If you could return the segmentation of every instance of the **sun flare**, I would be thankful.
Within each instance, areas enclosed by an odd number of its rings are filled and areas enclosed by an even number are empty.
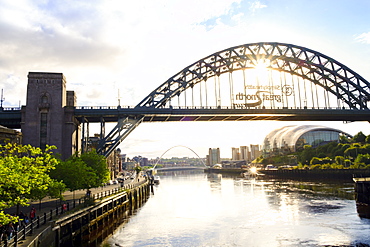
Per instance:
[[[253,166],[253,167],[250,168],[250,173],[255,174],[257,174],[257,168]]]
[[[254,66],[255,73],[257,77],[266,77],[268,73],[270,65],[270,61],[267,59],[261,59],[257,60]]]

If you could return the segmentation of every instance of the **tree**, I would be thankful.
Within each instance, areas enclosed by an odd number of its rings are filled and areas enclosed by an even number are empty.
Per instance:
[[[59,181],[63,181],[63,182],[70,191],[73,191],[81,189],[88,189],[94,187],[96,184],[98,179],[94,171],[83,162],[78,156],[73,156],[65,161],[61,162],[57,165],[55,170],[50,173],[51,177]]]
[[[105,157],[96,153],[96,151],[92,151],[87,153],[81,154],[80,156],[74,155],[65,161],[61,162],[56,167],[56,169],[51,172],[51,176],[59,181],[63,181],[63,182],[71,192],[72,191],[83,189],[88,189],[101,186],[105,182],[109,179],[109,170],[108,170]]]
[[[52,180],[52,182],[49,187],[48,191],[48,195],[52,198],[54,198],[62,200],[64,199],[62,193],[66,191],[66,185],[62,182],[54,180]]]
[[[19,206],[27,206],[29,201],[32,197],[32,192],[39,190],[46,190],[49,186],[52,180],[48,174],[50,170],[54,169],[58,161],[54,156],[52,151],[56,146],[47,146],[44,151],[39,148],[36,148],[29,145],[20,145],[9,143],[5,145],[0,145],[0,223],[5,224],[15,218],[11,218],[2,211],[6,208],[9,208],[13,206],[17,206],[17,215],[19,212]]]
[[[93,187],[97,187],[106,182],[110,179],[110,174],[109,170],[107,166],[106,158],[102,155],[100,155],[95,151],[97,150],[92,150],[92,151],[85,153],[81,154],[80,158],[85,162],[88,167],[92,168],[95,173],[97,177],[97,180]]]
[[[142,167],[139,165],[138,165],[133,169],[137,172],[135,173],[138,174],[142,171]]]
[[[54,180],[52,180],[49,185],[48,188],[35,188],[31,190],[31,193],[30,198],[35,200],[39,200],[39,210],[41,210],[41,201],[47,196],[58,199],[62,200],[63,199],[63,195],[61,194],[65,191],[65,187],[66,187],[64,183]]]
[[[356,158],[359,152],[358,151],[359,148],[355,146],[353,146],[348,148],[344,151],[344,155],[347,156],[349,156],[353,158]]]
[[[335,163],[339,165],[344,165],[345,164],[344,160],[345,162],[345,158],[342,156],[336,156],[335,159]]]
[[[364,143],[366,139],[366,137],[363,133],[363,131],[362,133],[361,131],[357,133],[352,139],[353,143],[354,142]]]
[[[350,143],[350,141],[348,137],[344,135],[340,135],[339,140],[339,141],[341,144],[345,144]]]
[[[310,165],[314,165],[321,164],[321,160],[317,157],[312,157],[311,162],[310,160]]]
[[[356,158],[354,162],[356,164],[370,164],[370,154],[359,154]]]

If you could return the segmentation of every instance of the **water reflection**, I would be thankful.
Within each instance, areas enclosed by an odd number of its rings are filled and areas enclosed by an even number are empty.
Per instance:
[[[353,185],[336,182],[272,180],[246,179],[236,176],[229,175],[180,172],[161,174],[161,184],[155,188],[155,193],[128,223],[117,230],[115,234],[107,241],[110,245],[125,246],[355,246],[361,244],[366,247],[370,242],[370,221],[359,217],[356,210],[356,205],[353,199]]]

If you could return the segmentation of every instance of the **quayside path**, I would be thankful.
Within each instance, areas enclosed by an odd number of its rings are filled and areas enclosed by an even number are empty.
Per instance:
[[[31,222],[24,226],[20,225],[18,230],[8,242],[1,241],[0,247],[11,246],[19,247],[38,246],[38,243],[34,243],[34,242],[38,235],[44,231],[48,226],[50,221],[62,216],[70,211],[75,209],[76,207],[81,208],[84,203],[86,195],[86,190],[79,190],[73,192],[67,191],[63,193],[64,200],[62,201],[58,199],[43,199],[40,205],[39,201],[32,201],[28,207],[20,207],[20,211],[29,217],[32,207],[36,208],[36,218]],[[146,182],[146,178],[141,176],[134,179],[129,179],[124,182],[124,184],[119,184],[107,185],[90,189],[92,198],[99,199],[114,194],[123,190],[132,188]],[[16,208],[14,207],[4,211],[7,213],[16,214]]]

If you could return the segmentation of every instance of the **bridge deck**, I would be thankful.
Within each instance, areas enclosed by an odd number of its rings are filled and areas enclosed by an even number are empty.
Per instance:
[[[83,118],[89,122],[99,122],[103,119],[106,122],[117,122],[119,119],[127,117],[140,118],[144,116],[144,122],[157,122],[196,121],[255,121],[263,120],[286,121],[370,121],[370,110],[344,109],[333,108],[329,109],[314,109],[298,108],[268,109],[258,108],[244,109],[222,108],[208,108],[204,107],[194,108],[157,108],[113,107],[76,107],[74,110],[74,115],[81,123]],[[20,128],[21,118],[21,109],[8,108],[0,112],[0,125],[15,129]]]
[[[168,109],[146,108],[141,108],[99,109],[93,108],[87,109],[77,108],[74,115],[81,120],[83,116],[90,122],[100,122],[102,117],[107,122],[116,122],[119,118],[126,117],[144,116],[144,122],[187,121],[241,121],[264,120],[295,121],[370,121],[370,110],[336,109],[255,109],[243,109],[221,108],[186,108]]]

